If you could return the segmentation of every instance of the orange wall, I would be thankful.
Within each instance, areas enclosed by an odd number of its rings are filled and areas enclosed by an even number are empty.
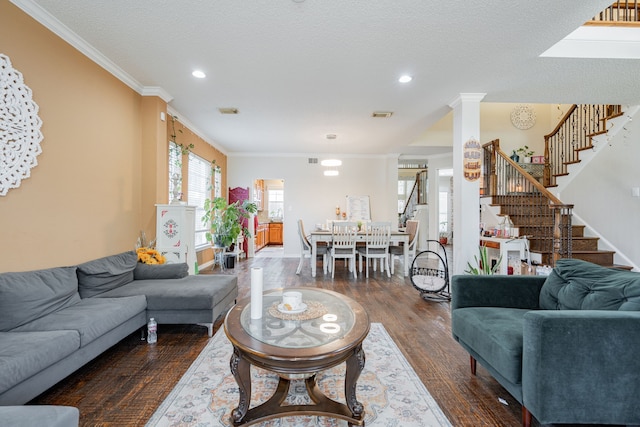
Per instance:
[[[132,249],[142,229],[150,237],[155,235],[155,203],[167,203],[167,186],[168,142],[166,122],[160,122],[160,112],[166,112],[166,104],[157,97],[143,97],[45,28],[9,2],[3,0],[0,4],[0,52],[7,55],[33,93],[33,99],[38,104],[44,138],[41,144],[42,152],[37,159],[38,165],[32,169],[30,178],[23,180],[19,188],[9,190],[6,196],[0,198],[0,272],[26,270],[73,264]],[[203,141],[202,151],[216,151]],[[226,158],[217,162],[226,169]]]

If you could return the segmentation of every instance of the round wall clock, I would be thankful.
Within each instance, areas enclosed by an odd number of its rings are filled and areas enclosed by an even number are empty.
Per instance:
[[[524,130],[531,128],[535,123],[536,117],[534,109],[530,106],[526,105],[517,105],[511,113],[511,121],[514,126],[519,129]]]
[[[8,56],[0,53],[0,196],[5,196],[10,188],[19,188],[22,180],[29,177],[31,169],[37,165],[37,157],[41,152],[40,142],[44,139],[41,130],[42,122],[38,115],[38,105],[33,101],[31,89],[24,84],[22,74],[13,68]]]

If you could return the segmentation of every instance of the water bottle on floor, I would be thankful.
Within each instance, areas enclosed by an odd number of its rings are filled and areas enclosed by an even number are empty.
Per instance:
[[[147,341],[150,345],[157,342],[157,323],[154,318],[150,318],[150,319],[147,325]]]

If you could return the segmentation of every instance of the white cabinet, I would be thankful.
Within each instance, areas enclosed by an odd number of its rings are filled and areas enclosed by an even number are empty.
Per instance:
[[[171,204],[158,204],[156,215],[156,248],[162,255],[166,257],[167,263],[179,263],[186,262],[189,269],[189,274],[195,274],[196,253],[195,250],[195,213],[196,207],[192,206]]]
[[[507,275],[509,266],[515,267],[513,274],[520,275],[521,260],[527,259],[528,242],[526,237],[520,238],[508,238],[486,237],[480,237],[480,245],[488,248],[487,252],[491,261],[496,261],[501,258],[501,262],[498,274]]]

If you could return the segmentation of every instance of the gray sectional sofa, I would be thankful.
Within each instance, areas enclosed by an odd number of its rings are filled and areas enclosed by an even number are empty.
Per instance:
[[[471,371],[475,376],[477,360],[523,407],[522,426],[530,426],[532,415],[542,424],[593,424],[640,425],[640,356],[640,273],[612,269],[575,259],[561,259],[549,276],[482,276],[464,275],[454,276],[452,282],[451,324],[453,336],[471,356]]]
[[[61,267],[25,272],[0,273],[0,405],[22,405],[46,390],[133,332],[145,326],[148,318],[153,317],[161,324],[206,324],[211,337],[214,322],[235,300],[238,293],[236,275],[188,275],[186,264],[171,264],[151,266],[138,263],[135,252],[130,251],[70,267]]]

